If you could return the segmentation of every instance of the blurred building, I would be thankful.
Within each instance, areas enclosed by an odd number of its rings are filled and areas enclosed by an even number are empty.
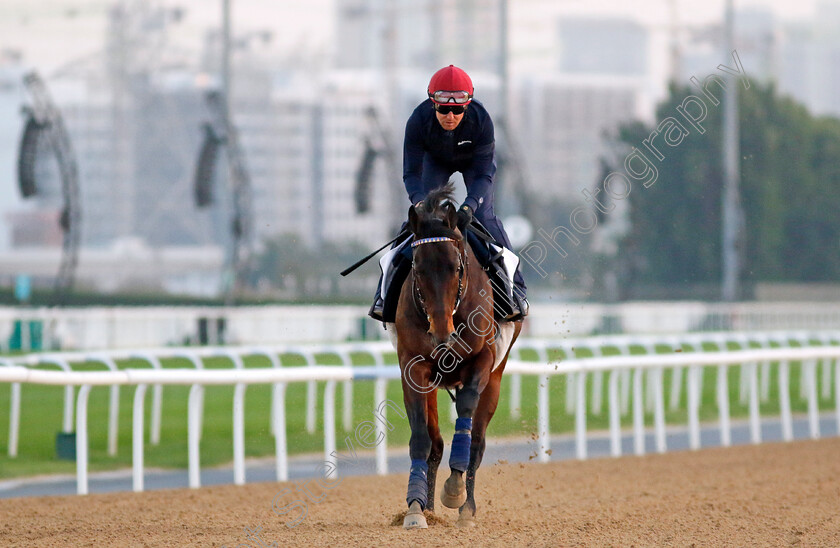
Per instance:
[[[735,10],[735,47],[745,72],[749,77],[762,82],[774,81],[780,92],[803,104],[815,115],[840,115],[840,55],[840,6],[833,2],[818,2],[814,20],[785,24],[767,8],[753,7]],[[693,29],[683,48],[680,81],[686,84],[691,76],[703,77],[714,72],[720,62],[733,67],[732,58],[721,51],[722,31],[720,24]]]
[[[7,250],[11,236],[9,221],[4,217],[20,207],[20,201],[16,178],[16,169],[18,142],[21,134],[23,118],[20,112],[23,90],[22,78],[24,70],[18,55],[10,51],[0,51],[0,251]]]
[[[749,7],[735,10],[735,49],[743,67],[748,76],[760,81],[777,80],[781,67],[785,31],[782,24],[769,9],[758,7]],[[734,68],[734,61],[731,55],[723,51],[723,28],[720,23],[689,29],[686,40],[681,49],[679,84],[688,85],[689,79],[694,76],[701,80],[708,74],[719,73],[716,68],[720,63]]]
[[[501,119],[498,45],[499,1],[441,0],[396,7],[384,0],[338,0],[337,68],[317,71],[274,62],[244,39],[237,43],[231,107],[252,184],[254,237],[257,244],[271,238],[291,238],[317,250],[324,243],[358,242],[372,248],[388,240],[404,218],[408,202],[402,182],[402,144],[405,121],[424,96],[429,77],[442,63],[454,63],[469,69],[478,97],[496,119]],[[205,122],[210,120],[204,96],[218,87],[218,33],[207,35],[202,53],[181,58],[166,47],[166,35],[177,22],[137,1],[131,13],[114,7],[104,55],[47,82],[67,124],[79,165],[83,217],[80,273],[86,256],[136,265],[126,255],[150,256],[151,250],[160,250],[158,262],[172,259],[165,249],[211,251],[216,259],[195,262],[205,268],[215,265],[231,237],[232,206],[224,153],[217,164],[212,206],[200,209],[195,204],[193,180]],[[509,125],[524,150],[531,190],[541,197],[580,201],[580,189],[593,187],[599,174],[599,158],[609,152],[609,138],[623,122],[643,116],[650,110],[645,84],[648,73],[648,34],[636,23],[618,19],[565,18],[557,22],[557,36],[563,50],[555,71],[511,82],[513,98]],[[56,247],[55,232],[29,230],[33,219],[47,220],[56,212],[56,202],[44,199],[17,206],[8,218],[19,236],[12,241],[17,248]],[[378,153],[368,190],[369,208],[357,210],[356,178],[367,139]],[[113,282],[127,283],[136,278],[103,267]],[[195,290],[204,292],[213,274],[205,271]],[[19,109],[20,90],[8,102]],[[166,287],[189,285],[188,277]],[[5,89],[0,84],[0,109]]]
[[[526,87],[529,91],[523,121],[528,130],[522,132],[524,146],[528,153],[528,160],[531,177],[531,190],[541,196],[578,202],[583,200],[580,190],[593,188],[600,180],[600,159],[610,155],[610,142],[615,139],[619,124],[641,118],[645,110],[644,82],[639,79],[606,75],[584,75],[554,74],[529,80]]]
[[[560,72],[572,74],[597,74],[630,77],[642,77],[648,75],[648,31],[637,22],[622,18],[562,17],[558,22]]]
[[[517,95],[527,99],[514,107],[522,111],[520,121],[516,126],[527,154],[531,190],[540,196],[578,203],[583,200],[580,190],[594,187],[600,174],[600,159],[611,154],[610,145],[622,123],[648,116],[652,109],[649,92],[648,32],[641,26],[631,20],[616,18],[562,17],[558,22],[559,65],[554,73],[535,75],[516,83]]]
[[[318,238],[310,235],[316,233],[312,203],[317,187],[309,181],[313,168],[313,155],[315,148],[313,123],[315,116],[312,99],[303,94],[285,93],[274,90],[257,106],[255,96],[235,102],[236,120],[252,183],[254,221],[254,235],[257,241],[283,234],[297,234],[309,246],[315,246]]]
[[[384,158],[378,160],[370,184],[370,210],[359,213],[355,203],[356,174],[362,158],[364,137],[370,130],[364,112],[373,106],[371,98],[379,84],[368,71],[334,71],[315,81],[304,78],[293,78],[279,84],[264,101],[245,100],[241,94],[236,102],[236,116],[254,188],[255,230],[258,240],[291,234],[308,246],[316,248],[325,242],[359,242],[369,245],[379,243],[392,228],[389,204],[390,197]]]
[[[415,2],[391,2],[387,0],[336,0],[336,20],[335,58],[337,67],[357,69],[409,67],[426,71],[432,70],[446,64],[455,64],[476,71],[495,71],[498,66],[499,52],[500,0],[422,0]]]
[[[60,81],[52,90],[65,120],[78,161],[81,184],[83,257],[95,257],[101,262],[111,256],[116,260],[135,249],[223,250],[230,238],[231,200],[224,152],[220,156],[213,187],[214,203],[204,212],[194,203],[193,180],[204,121],[208,119],[203,96],[212,85],[202,73],[174,72],[133,79],[121,104],[82,80]],[[388,185],[385,160],[377,161],[371,182],[369,211],[358,213],[354,199],[356,173],[362,156],[363,136],[369,128],[364,116],[377,83],[371,81],[369,71],[336,71],[315,82],[302,78],[273,80],[268,73],[243,73],[240,84],[265,79],[270,85],[240,85],[231,104],[252,185],[254,238],[257,242],[284,236],[316,249],[326,241],[378,244],[394,229],[396,210],[401,216],[406,208],[389,207],[397,192],[404,194],[401,183]],[[4,224],[10,227],[10,246],[31,254],[38,248],[58,250],[62,243],[56,220],[60,199],[57,175],[40,169],[39,181],[46,181],[52,190],[6,215]],[[148,283],[149,274],[140,269],[133,275],[110,275],[103,281],[113,290],[115,281]],[[32,268],[39,271],[52,265],[53,256],[41,254]],[[207,284],[205,278],[196,288],[204,292]],[[159,260],[168,260],[173,254],[162,253]],[[92,270],[80,266],[80,275]],[[118,247],[122,254],[108,253]]]
[[[11,229],[9,241],[12,248],[60,248],[62,244],[62,232],[59,225],[60,209],[39,208],[26,211],[21,211],[7,214],[4,220]]]
[[[319,154],[315,159],[316,171],[312,180],[320,194],[315,196],[312,207],[320,209],[315,217],[317,223],[322,223],[323,239],[334,242],[347,241],[359,241],[371,246],[383,241],[392,228],[393,222],[388,210],[389,189],[386,185],[387,171],[384,160],[379,162],[370,182],[370,209],[364,213],[357,212],[354,198],[356,171],[359,167],[363,150],[363,137],[366,126],[364,114],[367,109],[373,107],[371,97],[377,86],[377,80],[365,80],[359,72],[353,73],[334,73],[326,78],[321,92],[323,99],[317,107],[318,150]]]
[[[832,2],[821,2],[817,4],[815,19],[805,24],[790,25],[785,28],[784,42],[781,47],[778,79],[779,91],[790,95],[807,106],[814,114],[840,116],[840,35],[840,6]]]
[[[140,78],[127,91],[129,97],[119,98],[84,79],[62,79],[47,84],[66,124],[78,164],[83,218],[82,245],[86,247],[106,247],[116,240],[128,237],[140,237],[152,245],[206,245],[218,238],[212,214],[197,211],[192,202],[191,185],[195,160],[201,137],[200,124],[203,118],[202,89],[191,82],[186,84],[179,77],[189,75],[165,75],[176,77],[174,82],[166,77],[159,79]],[[61,203],[58,182],[48,184],[56,191],[47,196],[39,195],[36,202],[47,202],[53,206]],[[52,182],[55,177],[39,179]]]

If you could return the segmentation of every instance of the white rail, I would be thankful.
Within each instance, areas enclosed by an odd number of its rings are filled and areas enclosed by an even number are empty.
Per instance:
[[[602,355],[607,348],[622,355],[630,355],[635,349],[651,354],[664,347],[673,351],[694,350],[713,345],[719,350],[734,346],[747,349],[751,344],[763,347],[840,343],[840,331],[780,331],[751,333],[727,332],[708,332],[677,335],[620,335],[563,339],[520,339],[512,355],[521,357],[529,351],[536,352],[540,361],[549,361],[549,352],[560,353],[566,358],[577,357],[587,352],[595,356]],[[23,359],[27,365],[53,364],[69,371],[71,362],[141,359],[160,369],[160,359],[179,358],[189,360],[197,370],[204,367],[202,359],[217,357],[233,360],[227,347],[175,347],[140,350],[112,350],[93,353],[68,352],[30,355]],[[336,355],[347,365],[351,353],[368,354],[377,364],[384,365],[384,356],[393,350],[387,341],[318,345],[287,345],[238,348],[242,356],[262,356],[270,360],[273,367],[282,367],[283,356],[299,355],[309,366],[316,365],[317,356]],[[159,443],[161,416],[161,385],[155,385],[154,390],[150,442],[155,445]],[[315,382],[307,382],[306,427],[309,433],[315,432],[317,399]],[[521,402],[521,379],[516,373],[511,374],[510,415],[518,419]],[[72,432],[74,387],[68,385],[65,389],[63,432]],[[621,416],[627,415],[631,383],[631,371],[627,370],[618,379],[621,401]],[[676,368],[672,377],[670,408],[677,409],[682,392],[682,368]],[[599,413],[602,407],[601,396],[602,373],[596,373],[593,378],[591,396],[593,413]],[[352,422],[352,383],[346,382],[344,389],[345,401],[343,423],[345,427]],[[761,364],[760,377],[762,401],[766,401],[769,393],[769,364]],[[574,411],[576,393],[574,386],[576,377],[571,375],[566,399],[567,414]],[[823,364],[821,385],[824,399],[830,389],[830,367]],[[116,406],[119,396],[118,389],[112,389],[110,424],[116,424]],[[740,403],[746,403],[747,380],[742,369]],[[198,408],[203,409],[203,389],[196,387],[193,393]],[[646,387],[647,401],[652,405],[653,384],[649,375]],[[113,426],[109,433],[109,447],[116,447],[116,431]],[[384,383],[378,382],[375,389],[384,401]],[[277,385],[275,399],[284,397],[284,387]],[[16,454],[18,444],[9,442],[9,455]],[[203,412],[197,412],[200,433]],[[641,373],[632,383],[643,382]],[[10,415],[20,415],[14,409]]]
[[[87,468],[87,398],[92,386],[110,386],[112,396],[121,385],[136,385],[133,418],[133,462],[135,491],[143,490],[143,423],[144,397],[147,385],[192,385],[189,398],[188,425],[189,485],[200,487],[199,447],[204,385],[236,385],[233,409],[234,431],[234,477],[237,484],[245,483],[244,442],[244,410],[245,386],[252,384],[273,384],[271,422],[275,438],[277,480],[288,480],[284,394],[287,383],[327,381],[324,399],[325,434],[325,461],[334,463],[335,439],[334,383],[355,380],[374,380],[376,403],[385,402],[385,382],[400,378],[397,365],[386,365],[384,356],[391,351],[388,343],[359,343],[313,347],[234,347],[175,349],[169,348],[91,353],[30,355],[0,362],[0,382],[12,383],[12,405],[10,415],[9,456],[16,456],[19,427],[20,383],[61,385],[72,394],[74,386],[81,386],[76,402],[77,489],[80,494],[88,493]],[[761,398],[757,364],[779,363],[779,392],[783,437],[792,440],[789,362],[800,361],[811,437],[819,437],[817,374],[817,364],[823,364],[822,382],[829,381],[834,367],[834,398],[838,425],[840,425],[840,377],[837,370],[840,345],[772,348],[573,358],[550,363],[548,349],[559,348],[554,341],[522,340],[518,347],[536,350],[539,361],[510,360],[506,372],[538,376],[538,397],[539,461],[549,461],[549,377],[566,375],[575,419],[577,458],[586,458],[586,381],[591,374],[593,379],[609,373],[607,395],[612,455],[620,455],[620,417],[626,400],[619,389],[620,380],[632,371],[634,452],[644,454],[644,400],[650,399],[654,418],[654,432],[657,451],[665,451],[665,408],[662,371],[667,368],[677,372],[687,367],[688,423],[691,448],[699,448],[699,409],[703,367],[715,365],[722,446],[730,445],[730,431],[727,369],[736,363],[744,366],[740,380],[745,381],[752,441],[760,442],[758,404]],[[69,363],[92,361],[110,363],[142,355],[151,363],[167,357],[188,357],[197,369],[117,369],[115,365],[107,371],[71,371]],[[233,363],[234,369],[200,369],[202,358],[225,357]],[[279,355],[298,353],[306,357],[307,367],[280,367]],[[243,357],[265,355],[273,366],[269,368],[242,368]],[[836,333],[802,334],[802,341],[828,343],[838,340]],[[343,366],[315,366],[313,357],[328,354],[341,357]],[[386,440],[376,447],[377,473],[386,473]],[[351,354],[364,353],[374,357],[375,366],[352,366]],[[33,369],[31,365],[58,364],[62,371]],[[614,337],[594,344],[598,348],[620,344]],[[113,410],[113,402],[109,413],[109,448],[110,452]],[[642,384],[643,374],[650,386],[649,399]],[[380,424],[377,438],[387,436],[387,430]],[[642,343],[649,350],[662,343]],[[627,346],[640,345],[637,338]],[[790,334],[779,336],[790,341]]]
[[[713,346],[718,350],[724,350],[732,346],[742,349],[757,346],[761,348],[840,344],[840,331],[798,331],[745,332],[706,332],[675,335],[619,335],[573,338],[558,340],[529,338],[517,343],[512,355],[521,357],[528,352],[536,352],[539,360],[548,361],[550,352],[561,353],[564,358],[580,357],[586,353],[599,357],[608,349],[621,355],[631,355],[634,350],[656,355],[657,349],[665,348],[671,351],[701,350],[708,346]],[[518,418],[521,399],[521,380],[517,374],[512,374],[510,389],[510,413],[513,418]],[[682,381],[682,368],[676,368],[672,377],[670,409],[677,409],[680,401]],[[627,415],[628,408],[631,371],[626,370],[619,379],[622,405],[621,415]],[[596,373],[593,378],[592,393],[592,410],[596,415],[601,411],[602,373]],[[763,364],[761,371],[762,401],[766,401],[769,394],[769,364]],[[575,377],[569,377],[570,387],[567,393],[566,409],[569,414],[573,411],[576,391],[574,387]],[[823,398],[827,398],[830,390],[830,368],[824,365],[822,381]],[[742,376],[740,386],[740,403],[746,403],[746,379]],[[652,402],[653,384],[649,376],[646,392],[648,402]],[[633,382],[642,382],[641,377]],[[653,411],[651,406],[646,411]]]
[[[386,338],[378,323],[367,318],[367,306],[289,306],[217,307],[160,306],[152,307],[25,308],[0,306],[0,352],[7,350],[6,346],[16,332],[16,346],[27,353],[40,341],[40,348],[82,350],[165,346],[179,344],[285,344],[322,341],[340,341],[363,335]],[[694,301],[675,302],[633,302],[613,304],[583,303],[550,304],[533,302],[525,334],[534,337],[580,337],[596,332],[606,325],[633,334],[660,334],[724,330],[747,331],[789,329],[840,329],[840,307],[828,302],[782,302],[709,303]]]

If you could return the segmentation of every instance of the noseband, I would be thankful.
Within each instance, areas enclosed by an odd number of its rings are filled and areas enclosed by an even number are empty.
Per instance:
[[[463,254],[459,251],[458,291],[452,313],[453,317],[458,310],[464,290],[464,279],[467,261],[466,248],[464,248]],[[417,277],[414,259],[412,253],[412,270],[415,274],[412,278],[413,292],[416,297],[414,301],[418,311],[425,315],[429,320],[429,315],[426,310],[425,303],[419,287],[416,282]],[[414,241],[410,244],[412,249],[420,245],[431,243],[450,242],[457,244],[457,240],[447,237],[431,237]]]

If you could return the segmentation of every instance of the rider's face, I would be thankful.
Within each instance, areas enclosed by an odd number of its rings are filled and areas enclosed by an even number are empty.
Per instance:
[[[464,116],[464,113],[458,114],[457,115],[451,112],[445,114],[435,111],[436,118],[444,130],[449,131],[454,130],[461,122]]]

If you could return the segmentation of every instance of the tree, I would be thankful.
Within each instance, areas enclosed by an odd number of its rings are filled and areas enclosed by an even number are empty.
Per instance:
[[[334,243],[326,243],[319,249],[313,249],[305,245],[297,235],[291,234],[284,235],[266,240],[262,250],[255,258],[251,281],[252,285],[259,288],[269,288],[289,299],[314,301],[334,300],[338,297],[349,297],[366,298],[374,295],[378,266],[376,261],[371,261],[361,269],[351,279],[339,277],[339,272],[370,252],[366,247],[356,242]]]
[[[840,217],[836,215],[840,202],[840,119],[813,117],[803,106],[777,94],[774,86],[751,83],[749,89],[739,88],[741,175],[740,190],[745,219],[742,280],[746,282],[767,281],[825,281],[840,278]],[[622,254],[636,254],[641,260],[637,278],[648,283],[673,284],[718,283],[721,277],[721,197],[722,187],[721,150],[721,107],[706,99],[708,114],[699,125],[706,130],[702,133],[685,120],[680,120],[691,133],[675,146],[659,145],[664,159],[654,162],[654,155],[643,144],[657,128],[638,122],[621,126],[619,142],[646,153],[659,172],[656,182],[647,189],[637,183],[629,197],[631,229],[619,246]],[[672,86],[668,97],[657,109],[657,125],[670,116],[679,119],[677,107],[690,95],[700,95],[696,89]],[[608,160],[614,172],[624,167]]]

